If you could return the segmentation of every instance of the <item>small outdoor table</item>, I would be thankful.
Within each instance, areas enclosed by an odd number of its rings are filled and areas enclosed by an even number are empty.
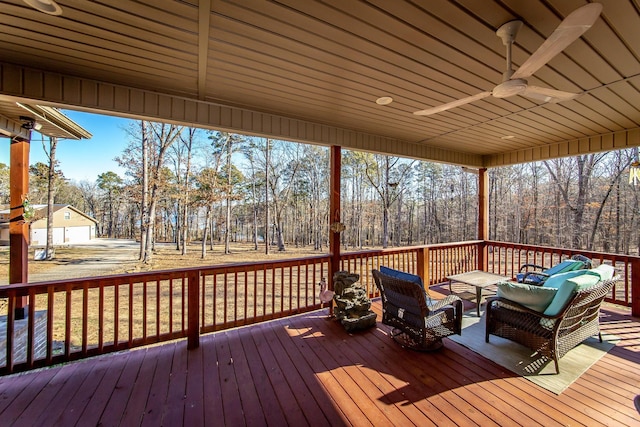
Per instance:
[[[510,279],[508,277],[492,273],[485,272],[480,270],[476,270],[468,272],[454,275],[445,276],[449,281],[449,289],[452,294],[452,283],[457,282],[469,285],[475,286],[476,292],[477,316],[480,317],[480,309],[482,294],[482,289],[489,286],[494,285],[501,281]]]

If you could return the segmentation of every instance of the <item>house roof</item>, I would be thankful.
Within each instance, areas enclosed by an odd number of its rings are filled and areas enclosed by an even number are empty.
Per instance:
[[[40,13],[19,0],[3,1],[3,24],[0,28],[0,102],[18,101],[132,117],[181,123],[242,133],[358,149],[478,167],[515,163],[640,145],[640,14],[637,2],[625,0],[602,0],[603,10],[591,28],[528,78],[528,84],[580,94],[576,99],[560,103],[546,103],[518,95],[501,99],[490,96],[431,116],[415,116],[413,112],[492,90],[506,70],[506,48],[495,32],[503,23],[519,18],[523,23],[513,46],[514,70],[524,63],[572,11],[588,3],[584,0],[434,1],[312,1],[248,2],[202,0],[119,2],[86,2],[58,0],[63,14],[56,16]],[[375,100],[386,95],[394,99],[390,105],[378,105]]]
[[[97,224],[98,222],[97,220],[78,209],[71,205],[67,204],[52,204],[53,212],[65,209],[71,210]],[[35,204],[31,206],[33,206],[35,213],[35,218],[38,218],[33,222],[46,218],[46,212],[47,204]],[[10,212],[9,208],[0,210],[0,215],[8,215]]]

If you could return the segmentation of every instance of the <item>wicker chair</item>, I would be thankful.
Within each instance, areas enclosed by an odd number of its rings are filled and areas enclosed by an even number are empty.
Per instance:
[[[454,334],[461,335],[462,314],[463,316],[462,301],[456,295],[450,295],[440,300],[433,300],[427,297],[424,288],[415,283],[384,274],[377,270],[373,270],[372,273],[376,284],[381,294],[383,310],[382,323],[392,327],[391,335],[393,339],[404,347],[420,351],[433,351],[442,347],[442,338]]]
[[[599,326],[599,314],[601,304],[618,278],[615,277],[609,280],[600,282],[596,285],[576,293],[559,313],[555,316],[547,316],[510,300],[499,297],[491,297],[487,299],[485,341],[488,342],[491,334],[517,342],[529,348],[554,361],[556,373],[560,373],[558,360],[570,350],[588,338],[597,334],[602,343],[602,337]]]

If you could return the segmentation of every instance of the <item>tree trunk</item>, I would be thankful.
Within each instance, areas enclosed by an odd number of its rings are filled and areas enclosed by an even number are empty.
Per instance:
[[[57,137],[50,137],[49,140],[50,144],[48,157],[49,157],[48,183],[47,200],[47,238],[45,250],[45,254],[46,260],[50,260],[54,258],[53,251],[53,209],[55,185],[56,150],[58,141]]]
[[[210,215],[210,209],[208,206],[206,209],[205,220],[204,224],[205,223],[202,240],[201,251],[201,257],[203,260],[206,256],[207,248],[206,250],[207,244],[207,233],[209,228],[208,223],[209,225]]]
[[[190,183],[190,173],[193,141],[196,129],[190,128],[188,133],[187,150],[187,161],[184,182],[184,198],[183,202],[182,223],[182,255],[187,255],[187,246],[189,238],[188,234],[189,230],[188,224]]]
[[[269,255],[269,228],[270,224],[269,201],[269,181],[270,145],[270,141],[268,138],[266,141],[265,154],[265,223],[264,232],[265,250],[265,254]]]
[[[145,259],[148,229],[148,216],[147,212],[148,196],[148,180],[149,178],[148,161],[149,154],[145,121],[141,121],[142,143],[142,181],[141,185],[142,189],[141,204],[140,210],[141,214],[140,231],[140,247],[139,260],[144,261]]]
[[[225,228],[224,245],[224,253],[229,255],[230,251],[231,220],[231,209],[232,187],[232,163],[231,159],[233,151],[232,148],[232,139],[230,134],[228,134],[226,139],[227,157],[227,180],[226,203]]]

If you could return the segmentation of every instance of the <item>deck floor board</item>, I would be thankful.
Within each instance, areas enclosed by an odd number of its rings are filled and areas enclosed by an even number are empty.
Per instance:
[[[556,395],[513,373],[457,343],[446,339],[444,349],[433,353],[419,353],[401,348],[388,336],[389,328],[381,323],[366,331],[347,333],[339,323],[327,317],[327,309],[202,336],[199,349],[187,350],[185,339],[0,378],[0,425],[190,425],[312,425],[317,426],[413,425],[428,426],[489,425],[506,426],[605,425],[640,426],[640,414],[634,404],[640,394],[640,319],[631,317],[627,311],[613,306],[604,306],[601,324],[604,331],[620,338],[615,347],[562,393]],[[373,309],[380,315],[380,301],[375,299]]]

